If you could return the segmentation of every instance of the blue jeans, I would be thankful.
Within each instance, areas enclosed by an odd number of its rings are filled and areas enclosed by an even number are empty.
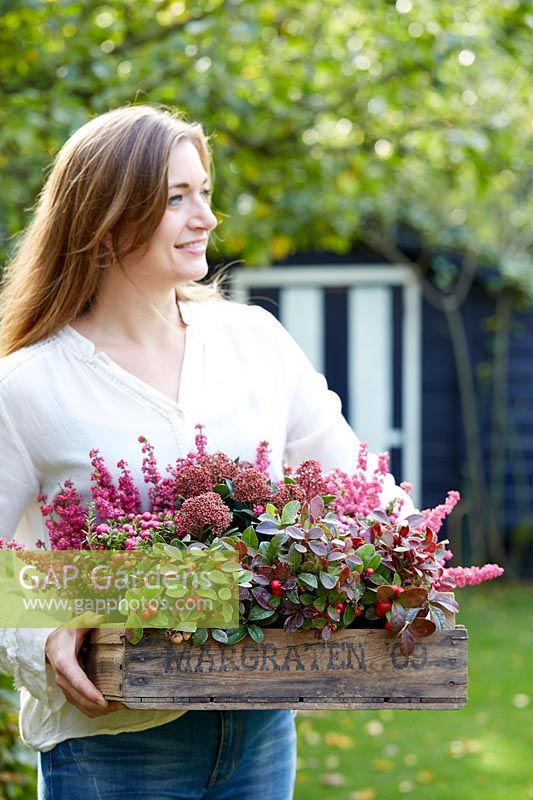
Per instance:
[[[65,740],[48,752],[39,754],[39,800],[160,800],[171,798],[178,800],[289,800],[293,797],[295,772],[296,738],[293,713],[285,710],[259,711],[191,711],[174,721],[145,731],[83,737]]]

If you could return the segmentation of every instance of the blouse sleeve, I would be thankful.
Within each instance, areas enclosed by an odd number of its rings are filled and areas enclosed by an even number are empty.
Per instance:
[[[14,684],[17,689],[25,688],[37,699],[42,701],[56,711],[66,700],[55,682],[51,668],[45,661],[45,647],[48,636],[55,628],[19,628],[0,629],[0,671],[14,676]],[[0,488],[0,537],[11,539],[15,533],[19,521],[28,505],[35,499],[39,491],[39,480],[28,453],[0,396],[0,451],[1,455]]]
[[[260,310],[269,318],[270,336],[274,337],[284,368],[286,384],[290,393],[285,459],[286,463],[296,466],[304,460],[311,458],[319,460],[325,472],[337,467],[349,473],[356,471],[360,440],[343,417],[340,397],[328,388],[325,377],[317,372],[301,348],[281,324],[268,312]],[[403,502],[401,514],[403,518],[415,510],[410,497],[396,483],[393,475],[389,473],[385,478],[381,498],[383,505],[388,505],[393,498],[401,498]],[[377,466],[378,456],[369,452],[367,472],[371,475]]]

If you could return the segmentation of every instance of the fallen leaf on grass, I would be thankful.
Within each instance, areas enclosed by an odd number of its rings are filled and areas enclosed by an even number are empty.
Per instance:
[[[384,726],[382,722],[376,719],[368,721],[365,725],[365,729],[368,734],[375,737],[383,734],[384,730]]]
[[[530,698],[527,694],[523,693],[519,693],[514,696],[512,702],[515,707],[521,709],[526,708],[530,703]]]
[[[326,773],[319,776],[319,779],[321,783],[327,786],[341,786],[345,784],[347,779],[346,776],[340,773]]]
[[[352,792],[349,796],[349,800],[373,800],[377,797],[376,792],[372,787],[366,787]]]
[[[332,731],[325,734],[324,741],[326,745],[343,750],[350,750],[354,745],[353,739],[345,734],[336,731]]]
[[[394,768],[394,763],[391,759],[379,758],[372,761],[372,766],[377,770],[381,772],[391,772]]]

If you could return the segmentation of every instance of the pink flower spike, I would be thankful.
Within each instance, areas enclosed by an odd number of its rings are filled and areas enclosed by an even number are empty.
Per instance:
[[[195,438],[195,443],[197,451],[198,456],[204,456],[206,453],[207,441],[207,437],[203,433],[204,426],[199,423],[194,428],[199,431]]]
[[[504,569],[496,564],[486,564],[480,567],[475,566],[467,567],[452,567],[444,569],[436,588],[439,589],[441,585],[448,587],[462,588],[466,586],[472,586],[499,577],[504,574]]]
[[[257,447],[256,454],[256,464],[259,469],[266,474],[268,474],[270,465],[269,453],[270,451],[269,445],[267,441],[261,441]]]

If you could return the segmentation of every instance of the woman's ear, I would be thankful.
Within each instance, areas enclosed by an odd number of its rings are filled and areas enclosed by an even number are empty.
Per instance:
[[[111,233],[107,233],[102,239],[101,242],[104,247],[104,249],[110,253],[113,253],[113,245]]]

